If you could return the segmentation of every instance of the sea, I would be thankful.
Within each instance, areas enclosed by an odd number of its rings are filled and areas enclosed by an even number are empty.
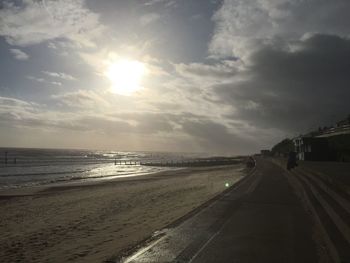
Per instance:
[[[120,177],[127,177],[138,176],[171,170],[182,169],[174,167],[161,167],[140,165],[142,163],[176,161],[185,161],[190,159],[203,157],[203,154],[191,153],[175,153],[153,152],[104,151],[98,150],[49,149],[9,148],[0,148],[0,190],[4,189],[19,188],[32,186],[81,182],[108,180]],[[136,165],[129,165],[136,163]]]

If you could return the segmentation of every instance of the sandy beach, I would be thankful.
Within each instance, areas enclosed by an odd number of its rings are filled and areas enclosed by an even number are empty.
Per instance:
[[[191,211],[227,188],[226,182],[230,185],[242,178],[246,172],[242,164],[228,166],[187,169],[129,178],[117,179],[111,181],[97,182],[85,184],[65,185],[46,188],[37,188],[0,192],[0,254],[1,262],[104,262],[115,258],[121,253]]]

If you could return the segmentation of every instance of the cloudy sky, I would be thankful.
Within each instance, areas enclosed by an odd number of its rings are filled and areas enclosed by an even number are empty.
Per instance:
[[[18,0],[0,1],[0,146],[174,151],[244,154],[268,148],[285,137],[291,137],[343,119],[350,113],[350,37],[350,0],[117,0]]]

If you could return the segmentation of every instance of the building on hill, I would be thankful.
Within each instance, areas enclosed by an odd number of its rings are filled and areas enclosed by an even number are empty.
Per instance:
[[[328,141],[326,138],[322,138],[306,136],[300,136],[293,139],[294,146],[295,148],[295,152],[297,153],[297,157],[299,160],[308,161],[334,161],[335,159],[334,155],[331,150],[329,146]]]
[[[347,134],[339,134],[341,135],[327,137],[329,148],[330,146],[331,151],[335,153],[336,159],[337,161],[346,162],[350,162],[350,135],[349,133]]]
[[[293,139],[294,148],[296,153],[299,160],[312,161],[350,161],[350,114],[348,117],[342,120],[337,122],[334,126],[328,127],[320,127],[317,131],[313,131],[307,134],[299,136]]]
[[[347,118],[337,122],[336,125],[337,127],[341,127],[350,125],[350,114]]]

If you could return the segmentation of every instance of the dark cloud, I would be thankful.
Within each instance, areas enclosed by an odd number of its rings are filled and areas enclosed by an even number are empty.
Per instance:
[[[290,133],[299,132],[304,132],[323,124],[336,121],[350,113],[350,106],[349,102],[350,92],[349,86],[350,78],[349,70],[350,66],[350,40],[338,36],[317,34],[297,43],[296,49],[287,50],[283,48],[269,45],[263,47],[251,56],[251,65],[247,70],[247,79],[234,84],[217,85],[214,89],[223,102],[230,104],[235,108],[235,112],[229,117],[246,121],[258,127],[267,128],[276,128]]]
[[[182,126],[183,131],[193,137],[197,142],[202,149],[211,149],[211,152],[215,152],[234,153],[238,154],[241,153],[248,153],[254,151],[256,144],[251,140],[245,138],[241,135],[234,134],[230,132],[228,128],[224,125],[207,119],[203,119],[201,120],[187,120],[183,121]]]

